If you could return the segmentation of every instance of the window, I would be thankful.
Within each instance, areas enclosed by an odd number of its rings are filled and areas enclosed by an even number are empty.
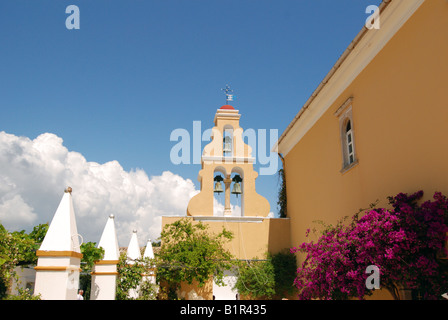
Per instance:
[[[353,133],[351,129],[351,124],[350,119],[347,123],[346,130],[346,141],[347,151],[348,159],[347,157],[348,163],[348,164],[352,164],[354,161],[354,150],[353,137]]]
[[[225,136],[223,140],[223,152],[224,156],[228,156],[231,155],[232,151],[232,140],[230,136]]]
[[[224,128],[223,137],[223,156],[225,157],[232,156],[233,152],[233,128],[226,125]]]
[[[355,138],[353,121],[352,106],[352,98],[350,98],[336,111],[335,115],[339,118],[340,136],[341,145],[342,153],[342,167],[341,171],[342,173],[350,169],[358,163],[355,146]]]

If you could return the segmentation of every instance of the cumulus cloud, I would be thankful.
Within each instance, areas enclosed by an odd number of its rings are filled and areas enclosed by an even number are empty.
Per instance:
[[[62,197],[65,186],[71,186],[78,231],[85,241],[98,242],[109,215],[114,213],[119,246],[127,246],[133,229],[138,230],[139,241],[141,246],[145,245],[148,238],[154,240],[159,237],[161,229],[161,216],[166,215],[184,216],[189,199],[198,193],[192,181],[167,171],[161,175],[150,177],[141,169],[125,171],[117,161],[112,161],[102,164],[87,161],[82,154],[67,149],[63,144],[62,138],[50,133],[45,133],[32,140],[26,137],[20,137],[0,131],[0,222],[10,230],[28,230],[40,223],[50,222]]]

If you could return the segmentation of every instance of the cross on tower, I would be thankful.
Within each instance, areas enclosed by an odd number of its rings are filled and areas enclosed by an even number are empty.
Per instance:
[[[233,94],[229,94],[234,91],[231,89],[229,85],[226,85],[226,87],[221,89],[221,90],[225,92],[226,97],[226,101],[227,105],[230,101],[233,101]]]

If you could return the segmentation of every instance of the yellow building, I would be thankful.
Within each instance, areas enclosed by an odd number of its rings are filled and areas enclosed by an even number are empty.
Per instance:
[[[254,157],[250,146],[243,142],[243,130],[240,126],[239,122],[241,115],[231,105],[223,105],[215,114],[210,143],[204,147],[201,159],[201,169],[198,175],[198,179],[200,183],[200,192],[190,200],[187,209],[187,219],[191,219],[195,223],[201,222],[207,225],[211,233],[220,233],[223,227],[232,232],[234,238],[225,246],[236,259],[246,260],[257,259],[265,259],[267,253],[276,253],[290,246],[289,219],[272,218],[267,216],[270,212],[270,206],[267,200],[256,192],[255,183],[258,174],[253,168]],[[211,282],[203,288],[183,285],[180,294],[184,299],[235,299],[238,293],[232,290],[231,283],[238,275],[229,271],[227,275],[228,286],[222,288]],[[218,203],[215,198],[216,193],[224,195],[224,203],[223,210],[217,210]],[[167,224],[171,224],[181,218],[177,217],[162,217],[162,228]],[[233,207],[231,203],[231,197],[238,197],[238,201]]]
[[[350,45],[280,137],[277,151],[283,156],[287,191],[287,213],[291,220],[291,247],[310,240],[305,237],[306,229],[316,226],[312,221],[321,220],[333,224],[344,216],[350,216],[377,200],[380,207],[388,207],[387,197],[403,192],[410,193],[420,190],[425,191],[425,200],[430,198],[436,190],[448,195],[448,59],[448,2],[444,0],[391,0],[380,4],[379,29],[364,27]],[[304,262],[299,255],[299,263]]]

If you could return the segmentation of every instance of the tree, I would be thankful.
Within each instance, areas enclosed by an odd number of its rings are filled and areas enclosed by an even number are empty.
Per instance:
[[[89,300],[91,291],[91,272],[94,266],[95,262],[103,259],[104,255],[104,249],[101,247],[96,247],[96,242],[87,242],[80,245],[80,250],[83,255],[81,262],[81,270],[79,288],[84,290],[84,299]]]
[[[251,261],[239,261],[238,271],[238,277],[234,287],[242,295],[254,299],[271,299],[275,294],[275,280],[274,267],[270,258],[265,260],[261,260],[255,259]]]
[[[282,251],[273,255],[271,261],[274,269],[275,291],[277,296],[283,297],[286,295],[291,295],[295,291],[294,282],[295,277],[297,268],[297,261],[295,255],[287,251]]]
[[[159,252],[156,257],[157,259],[157,280],[166,282],[171,291],[177,288],[181,282],[186,282],[191,285],[196,280],[200,288],[213,277],[216,283],[223,285],[224,270],[230,269],[232,256],[228,250],[224,249],[223,245],[232,239],[232,233],[223,228],[221,232],[217,234],[211,234],[208,230],[208,226],[200,222],[196,224],[192,224],[191,220],[183,218],[165,226],[162,231],[160,237],[162,244]]]
[[[20,231],[8,232],[4,226],[0,223],[0,299],[7,298],[6,294],[12,283],[12,280],[20,281],[15,273],[14,268],[18,266],[34,265],[37,264],[37,259],[36,252],[39,248],[49,228],[49,224],[40,224],[34,227],[30,233],[26,233],[24,230]],[[95,261],[103,259],[104,249],[95,247],[95,243],[89,242],[81,245],[81,252],[83,255],[81,262],[82,273],[80,279],[80,285],[84,289],[87,299],[90,288],[90,272]],[[35,298],[23,290],[19,289],[19,299],[31,299]],[[9,300],[14,297],[8,297]]]
[[[96,261],[102,260],[104,256],[105,250],[101,247],[96,247],[96,243],[94,242],[86,242],[81,245],[80,249],[83,256],[82,259],[81,263],[81,267],[82,271],[87,272],[91,271]]]
[[[418,290],[424,299],[436,299],[448,289],[448,280],[446,267],[438,259],[447,240],[448,200],[438,192],[434,196],[434,201],[427,201],[419,206],[417,202],[424,193],[420,191],[409,196],[401,193],[394,197],[389,198],[393,211],[382,208],[368,210],[361,218],[357,213],[349,226],[345,226],[340,220],[336,226],[327,226],[316,243],[304,243],[298,248],[293,248],[292,252],[303,252],[307,254],[304,262],[298,270],[295,284],[300,291],[299,299],[347,299],[353,297],[361,299],[373,293],[366,288],[366,268],[371,265],[377,266],[380,271],[381,286],[389,290],[395,299],[399,299],[398,288]]]
[[[16,266],[34,264],[37,262],[36,251],[39,247],[48,229],[48,224],[41,224],[34,227],[32,231],[28,235],[24,230],[17,232],[8,232],[4,226],[0,223],[0,299],[6,298],[6,294],[12,283],[12,280],[17,278],[14,269]],[[24,292],[23,297],[30,296]]]
[[[436,192],[433,196],[434,201],[426,201],[419,206],[418,200],[422,198],[424,191],[420,191],[408,196],[407,194],[401,193],[389,200],[399,218],[400,226],[406,233],[407,243],[398,256],[402,262],[401,266],[401,270],[396,270],[397,277],[396,281],[402,284],[405,288],[412,289],[423,299],[439,299],[440,295],[448,291],[448,269],[446,263],[447,252],[448,218],[448,199],[439,192]]]
[[[278,192],[278,198],[277,203],[279,210],[279,217],[282,218],[286,218],[287,214],[287,202],[286,189],[286,185],[285,174],[284,169],[279,169],[278,173],[279,179],[280,188]]]
[[[120,256],[118,265],[117,266],[118,275],[117,280],[117,285],[116,300],[135,300],[130,295],[130,290],[138,290],[139,295],[138,300],[154,300],[156,297],[157,286],[148,281],[144,281],[144,276],[150,274],[154,267],[154,263],[153,259],[145,258],[137,259],[130,264],[124,251]]]
[[[242,260],[237,264],[238,272],[238,277],[234,287],[241,295],[254,299],[272,299],[278,297],[282,297],[293,293],[294,289],[293,285],[297,268],[295,255],[288,252],[280,252],[272,255],[267,253],[267,259]]]

